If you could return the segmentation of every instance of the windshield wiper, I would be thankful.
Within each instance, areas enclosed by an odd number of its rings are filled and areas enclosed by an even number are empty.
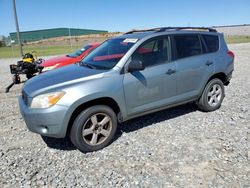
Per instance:
[[[83,66],[87,67],[91,69],[96,69],[96,67],[92,65],[86,63],[82,61],[81,63],[80,61],[80,65]]]
[[[65,56],[72,58],[76,58],[76,56],[74,55],[69,54]]]

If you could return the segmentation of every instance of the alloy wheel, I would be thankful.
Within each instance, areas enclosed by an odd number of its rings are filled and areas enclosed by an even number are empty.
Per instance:
[[[112,128],[112,121],[110,116],[106,114],[102,113],[99,113],[92,115],[85,123],[82,130],[82,135],[85,142],[90,145],[94,146],[99,145],[102,143],[110,136]]]
[[[208,104],[211,106],[215,106],[219,104],[221,99],[222,99],[222,89],[220,85],[218,84],[214,84],[210,89],[208,93],[208,98],[207,96]]]

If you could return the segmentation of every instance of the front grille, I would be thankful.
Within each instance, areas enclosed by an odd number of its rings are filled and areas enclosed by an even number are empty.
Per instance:
[[[22,98],[25,104],[28,106],[28,96],[24,90],[22,90]]]

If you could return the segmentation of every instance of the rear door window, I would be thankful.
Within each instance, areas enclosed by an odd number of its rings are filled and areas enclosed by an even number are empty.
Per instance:
[[[219,43],[218,36],[210,35],[202,35],[203,38],[205,42],[209,53],[215,52],[218,51],[219,47]]]
[[[175,35],[174,37],[176,48],[177,57],[178,59],[183,58],[189,57],[202,54],[202,49],[200,40],[198,35],[188,34],[186,35]]]

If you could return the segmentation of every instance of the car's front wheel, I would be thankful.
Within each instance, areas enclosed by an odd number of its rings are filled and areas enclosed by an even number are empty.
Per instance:
[[[219,108],[221,108],[220,107],[225,95],[224,86],[221,80],[216,78],[208,82],[202,94],[202,95],[198,101],[198,107],[203,111],[210,112],[208,111],[213,111]]]
[[[72,142],[80,151],[85,152],[89,152],[99,150],[105,147],[111,143],[113,139],[116,132],[117,126],[117,119],[116,115],[113,110],[109,107],[104,105],[98,105],[87,108],[79,114],[75,120],[71,129],[70,136]]]

